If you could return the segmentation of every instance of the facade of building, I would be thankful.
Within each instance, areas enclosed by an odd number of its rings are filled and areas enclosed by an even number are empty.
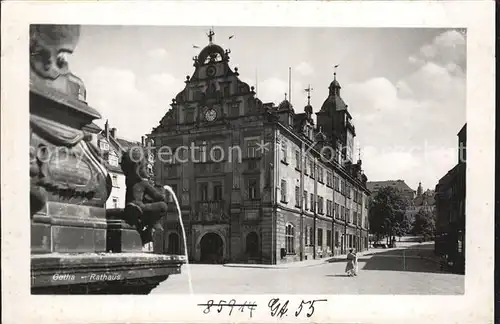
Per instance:
[[[109,172],[112,182],[112,188],[111,193],[106,202],[106,209],[125,208],[125,194],[126,192],[125,177],[121,168],[120,163],[122,153],[134,146],[140,146],[141,142],[132,142],[117,137],[117,129],[109,127],[108,121],[107,120],[103,131],[100,127],[95,139],[100,150],[104,165]]]
[[[419,187],[417,189],[416,197],[412,200],[410,205],[406,214],[411,223],[414,221],[415,216],[419,211],[424,210],[430,213],[435,213],[435,191],[428,189],[424,192],[421,183],[419,183]]]
[[[302,113],[296,113],[291,103],[286,99],[277,106],[273,103],[264,103],[256,97],[255,89],[239,79],[238,69],[229,67],[229,52],[212,42],[214,32],[210,32],[208,45],[194,58],[194,74],[186,77],[185,86],[173,100],[170,109],[149,135],[155,146],[155,182],[172,186],[179,199],[188,242],[188,253],[191,260],[201,262],[234,262],[275,264],[329,256],[343,253],[350,247],[363,250],[368,247],[367,195],[366,178],[361,170],[361,161],[352,162],[352,143],[355,133],[347,108],[340,97],[340,85],[335,79],[330,86],[330,94],[318,114],[319,126],[315,125],[312,118],[313,108],[308,104]],[[163,250],[167,253],[178,253],[182,248],[180,226],[175,217],[166,218],[164,225]],[[329,152],[328,160],[322,152]]]
[[[436,231],[435,250],[436,254],[444,256],[457,272],[465,273],[465,209],[466,187],[466,126],[465,124],[458,134],[459,150],[458,154],[459,158],[457,165],[439,180],[435,190],[436,208],[437,217],[436,222]]]

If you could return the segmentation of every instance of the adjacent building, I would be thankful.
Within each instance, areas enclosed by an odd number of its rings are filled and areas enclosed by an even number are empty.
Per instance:
[[[346,105],[340,95],[341,87],[335,76],[329,87],[329,94],[317,115],[318,125],[313,120],[313,107],[308,103],[299,113],[286,98],[279,104],[265,103],[256,97],[255,88],[240,80],[238,69],[229,67],[230,52],[212,42],[214,35],[212,31],[208,34],[210,43],[193,59],[194,73],[186,77],[185,86],[172,101],[170,109],[148,137],[154,143],[156,160],[154,168],[155,182],[172,186],[180,201],[182,217],[186,230],[190,260],[201,262],[234,262],[275,264],[329,256],[344,253],[349,247],[364,251],[368,246],[368,219],[366,178],[361,169],[361,160],[354,161],[353,152],[354,126]],[[175,217],[166,218],[164,225],[163,250],[167,253],[178,253],[181,249],[181,229]]]
[[[436,254],[444,256],[454,267],[456,271],[464,273],[465,269],[465,209],[466,187],[466,123],[458,134],[458,161],[457,165],[441,178],[436,186],[435,192],[437,220],[436,221],[436,231],[435,250]]]
[[[98,147],[101,152],[101,156],[103,160],[103,164],[108,171],[112,182],[112,190],[106,204],[106,209],[117,208],[125,208],[125,194],[126,192],[125,177],[121,168],[120,163],[122,153],[134,146],[140,146],[145,144],[143,143],[130,141],[117,137],[117,128],[110,128],[107,120],[104,129],[104,130],[96,125],[92,125],[92,128],[86,129],[89,132],[95,134],[94,138],[96,146]],[[146,140],[143,137],[143,142]]]

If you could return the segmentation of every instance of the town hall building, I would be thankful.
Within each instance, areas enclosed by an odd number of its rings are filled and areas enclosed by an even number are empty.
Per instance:
[[[194,73],[186,77],[185,86],[172,101],[170,109],[147,137],[154,143],[155,157],[154,175],[156,183],[172,185],[178,197],[187,234],[188,253],[192,261],[214,263],[231,262],[275,264],[326,257],[345,253],[350,247],[360,251],[368,248],[368,200],[367,177],[362,173],[361,160],[354,161],[353,145],[355,129],[346,105],[341,97],[341,87],[335,76],[329,87],[329,95],[316,113],[318,122],[313,121],[313,107],[308,102],[301,113],[285,98],[280,104],[265,103],[258,99],[254,88],[240,80],[238,69],[229,67],[230,52],[213,43],[214,32],[209,31],[209,43],[194,59]],[[171,204],[172,213],[165,219],[163,237],[155,248],[167,253],[182,253],[182,234],[175,212],[175,205]]]

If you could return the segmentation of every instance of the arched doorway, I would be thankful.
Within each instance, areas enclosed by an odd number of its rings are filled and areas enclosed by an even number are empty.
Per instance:
[[[180,254],[180,238],[178,234],[174,232],[173,232],[168,235],[167,255],[168,254]]]
[[[246,240],[246,253],[247,253],[249,257],[257,257],[259,252],[258,240],[258,236],[256,232],[251,232],[247,235]]]
[[[202,238],[200,242],[200,262],[211,263],[222,263],[223,257],[223,250],[224,246],[222,238],[218,234],[214,233],[206,233]]]

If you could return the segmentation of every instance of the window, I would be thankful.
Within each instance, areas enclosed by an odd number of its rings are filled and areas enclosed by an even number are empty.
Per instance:
[[[185,115],[184,122],[187,123],[193,123],[194,121],[194,110],[192,109],[185,111]]]
[[[251,140],[247,140],[247,156],[248,158],[252,158],[257,157],[258,150],[257,149],[258,147],[256,138]]]
[[[343,206],[341,206],[341,220],[345,220],[345,207]]]
[[[240,107],[239,103],[235,103],[231,105],[231,109],[230,114],[232,117],[236,117],[240,116]]]
[[[324,183],[324,171],[322,167],[320,166],[319,165],[317,169],[318,171],[318,181],[322,183]]]
[[[313,227],[309,227],[308,229],[308,233],[307,234],[309,238],[309,245],[312,246],[314,241],[313,232],[314,234],[313,229]]]
[[[117,175],[113,174],[112,177],[112,184],[114,187],[118,187],[118,184]]]
[[[301,162],[300,153],[301,152],[297,151],[295,153],[295,158],[296,168],[299,170],[301,170]]]
[[[213,200],[215,201],[219,201],[223,200],[222,184],[219,182],[215,182],[213,186]]]
[[[304,206],[305,210],[308,210],[308,198],[307,191],[305,191],[303,192],[304,198]]]
[[[315,203],[314,195],[312,192],[310,195],[311,208],[311,212],[312,211],[314,212],[316,208]]]
[[[327,206],[326,209],[326,215],[328,216],[332,216],[332,209],[333,211],[332,205],[332,201],[327,199],[326,206]]]
[[[342,179],[340,179],[340,191],[342,195],[345,195],[345,181]]]
[[[314,172],[315,168],[314,167],[314,163],[312,159],[309,160],[309,161],[310,177],[314,178]]]
[[[328,171],[327,172],[327,185],[328,187],[332,187],[333,183],[332,185],[332,172]]]
[[[224,98],[225,97],[229,97],[230,95],[229,86],[224,86],[223,91]]]
[[[347,222],[351,223],[351,214],[349,209],[347,207],[345,210],[346,214],[346,218]]]
[[[215,142],[212,146],[209,154],[212,161],[217,162],[221,162],[223,158],[223,154],[222,156],[224,150],[223,145],[223,143],[215,144]]]
[[[300,207],[300,188],[301,187],[297,186],[295,188],[295,207]]]
[[[101,141],[103,140],[99,141],[99,148],[103,151],[108,151],[109,149],[109,144],[105,141]]]
[[[281,180],[281,202],[286,203],[287,201],[287,185],[286,180]]]
[[[110,154],[108,158],[108,161],[111,166],[113,166],[117,167],[118,165],[118,157],[115,155],[114,154]]]
[[[249,197],[247,197],[251,200],[258,199],[257,190],[257,180],[255,179],[249,179],[248,184],[248,193]]]
[[[318,212],[319,214],[323,214],[324,212],[324,204],[323,197],[319,196],[318,196]]]
[[[335,246],[338,247],[339,247],[340,243],[339,238],[339,233],[337,230],[335,233]]]
[[[351,186],[348,182],[346,185],[347,194],[347,198],[351,198]]]
[[[287,145],[285,141],[282,141],[281,149],[282,153],[282,157],[281,161],[286,163],[287,161]]]
[[[177,195],[177,184],[170,184],[170,186],[175,194]],[[169,193],[168,197],[168,201],[170,202],[174,202],[174,199],[173,198]]]
[[[306,158],[304,158],[304,174],[307,175],[308,175],[308,167]]]
[[[208,201],[208,183],[200,183],[199,186],[199,197],[200,201]]]
[[[339,204],[337,203],[335,203],[334,209],[335,207],[334,212],[335,218],[338,219],[340,218],[339,213]]]
[[[305,238],[304,237],[305,241],[304,243],[306,247],[307,246],[309,245],[309,238],[308,234],[309,232],[309,228],[307,225],[305,232],[305,236],[304,234]]]
[[[113,208],[118,208],[118,203],[119,201],[118,197],[113,197],[112,200],[113,204]]]
[[[334,186],[336,191],[339,191],[339,178],[336,176],[334,176]]]
[[[322,247],[323,243],[323,229],[319,228],[318,230],[317,243],[318,247]]]
[[[327,247],[332,248],[333,248],[332,243],[332,232],[331,230],[327,230]]]
[[[287,224],[289,225],[286,225],[285,235],[286,243],[286,250],[287,254],[293,254],[295,253],[294,244],[294,228],[292,224]]]

